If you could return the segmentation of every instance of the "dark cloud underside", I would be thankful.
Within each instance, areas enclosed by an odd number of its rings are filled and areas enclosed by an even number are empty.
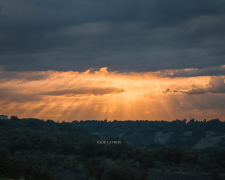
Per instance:
[[[7,81],[12,79],[16,79],[31,80],[38,80],[47,78],[49,76],[50,72],[22,72],[23,73],[19,72],[13,72],[1,71],[0,69],[0,81]]]
[[[9,71],[55,70],[66,71],[71,70],[82,71],[92,68],[108,67],[109,70],[128,71],[155,71],[165,69],[202,68],[219,67],[225,64],[225,27],[224,23],[225,17],[225,1],[203,0],[196,1],[192,0],[174,0],[170,1],[162,0],[125,0],[121,1],[117,0],[110,0],[106,1],[100,0],[66,0],[62,1],[56,0],[41,0],[37,1],[33,0],[0,0],[0,66]]]
[[[225,75],[225,66],[216,67],[212,66],[214,67],[209,67],[200,69],[196,68],[190,69],[184,69],[168,70],[164,70],[160,71],[157,75],[159,76],[166,77],[186,77],[203,76],[220,76]]]
[[[10,89],[11,88],[1,88],[0,91],[0,100],[4,102],[9,105],[10,103],[14,102],[18,102],[23,103],[29,101],[39,101],[41,100],[40,96],[35,95],[30,93],[26,93]]]

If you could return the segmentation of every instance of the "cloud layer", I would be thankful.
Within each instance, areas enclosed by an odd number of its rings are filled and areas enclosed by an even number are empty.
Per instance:
[[[171,93],[169,92],[177,93],[181,93],[189,95],[202,94],[208,94],[208,93],[212,94],[216,94],[225,93],[225,78],[221,77],[217,77],[213,76],[215,77],[211,77],[209,83],[204,86],[206,87],[202,88],[198,88],[195,84],[193,84],[191,89],[185,90],[179,90],[175,89],[171,90],[172,89],[168,88],[162,92],[165,93]]]

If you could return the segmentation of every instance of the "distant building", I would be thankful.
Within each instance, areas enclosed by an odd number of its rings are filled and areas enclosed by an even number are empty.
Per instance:
[[[9,120],[8,116],[4,115],[0,115],[0,119],[2,120],[3,119],[8,119]]]

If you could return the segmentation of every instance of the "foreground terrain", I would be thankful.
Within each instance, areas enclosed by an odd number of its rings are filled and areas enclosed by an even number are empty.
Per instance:
[[[0,138],[1,142],[0,153],[0,174],[2,179],[23,179],[28,180],[75,179],[129,180],[166,179],[191,179],[196,180],[224,179],[225,167],[224,129],[224,122],[221,122],[217,119],[206,122],[200,122],[193,120],[189,122],[177,120],[172,122],[158,121],[116,121],[112,122],[102,121],[79,121],[57,123],[51,120],[45,121],[31,118],[27,119],[19,119],[14,116],[8,120],[6,119],[0,120]],[[105,141],[111,143],[99,144],[98,141]]]

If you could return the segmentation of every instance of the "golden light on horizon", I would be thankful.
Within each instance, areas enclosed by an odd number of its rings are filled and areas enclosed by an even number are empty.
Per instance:
[[[191,115],[197,118],[221,118],[225,115],[223,109],[210,107],[206,107],[205,103],[220,98],[224,98],[224,94],[215,94],[213,95],[201,92],[207,88],[212,77],[208,76],[190,77],[166,77],[158,76],[157,73],[128,73],[108,72],[106,66],[98,71],[91,69],[84,72],[75,72],[71,71],[65,72],[52,71],[32,72],[23,72],[23,76],[27,77],[32,74],[32,78],[6,79],[0,80],[1,90],[1,98],[0,102],[1,114],[12,115],[16,115],[20,118],[32,117],[34,118],[59,120],[60,121],[86,120],[90,119],[101,120],[105,119],[106,117],[110,120],[118,119],[119,120],[134,120],[138,119],[159,120],[169,120],[187,118]],[[196,95],[187,95],[195,91]]]

